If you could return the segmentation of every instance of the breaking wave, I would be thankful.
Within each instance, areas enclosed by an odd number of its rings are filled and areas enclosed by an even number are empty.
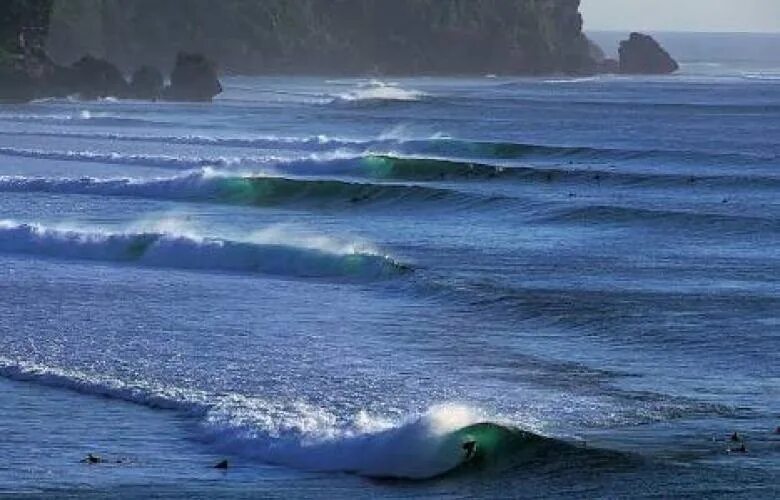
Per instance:
[[[68,369],[54,368],[0,356],[0,376],[100,396],[118,399],[145,406],[182,412],[198,419],[202,439],[223,451],[273,464],[311,471],[351,473],[369,477],[423,480],[476,468],[498,465],[504,461],[539,462],[547,465],[557,461],[569,461],[579,455],[581,460],[601,452],[543,436],[491,418],[482,412],[464,405],[449,404],[433,406],[419,413],[399,418],[383,418],[361,411],[351,416],[339,416],[329,409],[297,401],[276,401],[230,393],[213,394],[205,391],[166,386],[140,381],[129,381]],[[472,452],[466,443],[473,443]]]
[[[422,100],[428,96],[426,93],[416,90],[405,89],[392,82],[384,82],[376,80],[372,80],[359,85],[356,89],[343,93],[337,95],[333,98],[332,103],[378,103],[401,102],[413,102]]]
[[[7,147],[0,147],[0,155],[48,160],[75,161],[94,163],[103,163],[177,169],[181,170],[207,166],[232,166],[244,163],[263,163],[269,159],[266,157],[237,157],[233,158],[221,157],[208,158],[165,155],[129,154],[112,152],[108,153],[88,151],[52,151],[37,149],[31,149]]]
[[[0,192],[36,192],[109,196],[120,196],[160,200],[185,201],[255,206],[345,204],[352,205],[397,201],[429,202],[456,199],[468,201],[486,201],[477,196],[429,186],[398,184],[357,182],[341,180],[296,178],[269,176],[242,176],[220,172],[207,168],[179,176],[148,179],[117,178],[105,179],[86,177],[78,179],[10,176],[0,177]]]
[[[54,150],[8,147],[0,147],[0,155],[50,160],[91,162],[182,169],[189,169],[205,166],[226,167],[268,164],[281,161],[277,151],[295,149],[298,159],[285,161],[300,161],[308,158],[310,163],[349,158],[374,157],[414,157],[418,162],[427,159],[433,162],[437,159],[450,162],[449,168],[458,162],[468,164],[472,160],[486,164],[498,160],[523,160],[553,164],[581,162],[596,164],[615,161],[628,162],[647,162],[651,160],[664,160],[693,165],[718,165],[751,164],[757,161],[776,161],[778,156],[770,154],[738,154],[664,150],[638,150],[529,144],[524,143],[479,141],[440,137],[433,137],[425,139],[381,138],[364,140],[323,136],[295,137],[260,136],[256,137],[225,137],[194,135],[183,136],[101,133],[39,132],[0,132],[9,136],[56,137],[131,142],[156,142],[168,144],[232,147],[255,150],[228,156],[201,156],[121,153],[84,150]],[[491,165],[490,169],[478,169],[484,175],[497,168]],[[468,175],[473,175],[475,169],[471,168]],[[444,172],[450,175],[451,169]]]
[[[166,144],[196,145],[209,146],[270,149],[292,147],[299,149],[319,151],[329,148],[364,147],[372,143],[371,141],[343,138],[337,138],[321,135],[301,137],[287,136],[217,136],[190,134],[186,135],[161,135],[102,132],[56,132],[38,131],[34,132],[26,131],[0,131],[0,135],[9,136],[44,137],[131,142],[158,142]]]
[[[49,228],[36,224],[28,224],[11,221],[0,221],[0,252],[67,259],[125,263],[153,267],[221,271],[312,278],[363,280],[381,279],[399,275],[410,268],[389,257],[369,252],[351,251],[336,252],[331,250],[279,243],[262,243],[198,237],[170,232],[137,232],[115,233],[96,231],[84,231]]]

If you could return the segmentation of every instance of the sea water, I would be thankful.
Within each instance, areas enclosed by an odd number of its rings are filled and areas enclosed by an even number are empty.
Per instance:
[[[225,78],[225,92],[210,104],[48,100],[0,107],[0,458],[0,496],[361,497],[552,497],[675,496],[768,498],[778,494],[780,387],[780,65],[684,62],[680,74],[667,77],[409,79]],[[461,445],[476,440],[479,460],[470,461]],[[104,464],[80,463],[89,452],[102,456]],[[745,442],[746,454],[729,438],[736,431]],[[211,467],[224,458],[231,464],[226,472]]]

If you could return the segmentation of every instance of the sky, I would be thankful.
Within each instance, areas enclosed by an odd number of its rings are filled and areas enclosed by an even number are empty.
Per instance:
[[[585,31],[607,30],[670,31],[739,32],[771,32],[780,33],[780,0],[582,0],[581,11],[585,21]]]

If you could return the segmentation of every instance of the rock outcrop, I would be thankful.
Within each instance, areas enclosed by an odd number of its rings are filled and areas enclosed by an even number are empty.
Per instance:
[[[86,55],[68,67],[54,64],[43,50],[31,50],[15,57],[12,63],[5,65],[0,64],[0,102],[23,103],[37,98],[75,96],[81,99],[89,100],[110,97],[122,99],[127,98],[150,100],[164,99],[182,101],[209,101],[222,90],[214,64],[200,54],[182,54],[171,77],[172,85],[164,88],[164,79],[160,71],[150,66],[143,66],[134,72],[129,83],[119,69],[108,61]]]
[[[619,50],[619,69],[621,74],[669,74],[679,70],[679,65],[661,46],[657,41],[650,36],[634,32],[630,35],[629,39],[621,42]]]
[[[250,74],[412,74],[447,75],[470,74],[583,74],[597,71],[582,26],[578,0],[260,0],[165,0],[55,0],[48,47],[56,61],[69,61],[89,51],[114,62],[126,72],[148,62],[159,68],[172,68],[178,50],[201,53],[218,62],[227,73]]]
[[[34,83],[24,70],[9,64],[10,65],[0,65],[0,103],[18,103],[27,102],[35,98],[35,88]]]
[[[129,97],[136,99],[149,100],[157,100],[161,98],[165,83],[163,75],[158,69],[148,65],[144,65],[135,71],[131,78],[129,90]]]
[[[183,101],[211,101],[214,96],[222,92],[222,87],[219,81],[215,65],[201,54],[195,54],[180,52],[177,56],[175,66],[170,79],[172,83],[163,91],[163,97],[168,100]]]
[[[71,88],[72,93],[77,94],[83,99],[93,99],[109,97],[126,97],[129,93],[129,86],[122,73],[112,64],[107,61],[87,55],[75,62],[70,68]]]

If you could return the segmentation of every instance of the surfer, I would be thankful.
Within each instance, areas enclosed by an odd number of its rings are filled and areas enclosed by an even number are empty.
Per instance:
[[[744,454],[747,453],[747,449],[745,443],[744,445],[744,441],[739,448],[732,448],[728,449],[729,454],[730,453],[740,453]]]
[[[462,447],[465,452],[465,461],[469,461],[476,455],[477,443],[475,440],[471,440],[463,443]]]
[[[93,454],[94,453],[89,453],[85,458],[81,460],[82,463],[91,464],[96,464],[103,463],[104,461],[101,457]]]

